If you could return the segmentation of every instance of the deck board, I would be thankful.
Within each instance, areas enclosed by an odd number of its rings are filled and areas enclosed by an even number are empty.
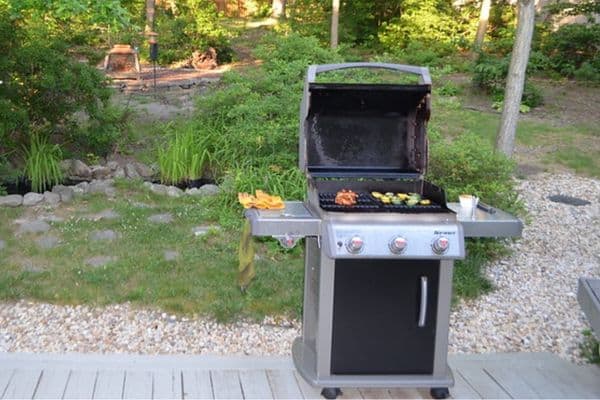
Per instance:
[[[184,399],[214,399],[213,393],[210,372],[207,370],[182,370],[182,381],[183,391],[182,395]]]
[[[294,374],[293,370],[268,370],[267,373],[270,385],[274,398],[279,399],[298,399],[303,397]]]
[[[153,399],[183,399],[182,392],[181,372],[176,370],[158,370],[153,372]]]
[[[388,390],[389,394],[392,399],[428,399],[430,398],[428,390],[413,388],[393,388]]]
[[[215,370],[211,372],[211,377],[213,388],[214,399],[243,399],[243,396],[239,379],[238,371],[234,370]]]
[[[457,399],[480,399],[482,398],[479,393],[475,391],[471,385],[466,381],[460,373],[454,373],[455,384],[450,390],[450,394],[452,398]]]
[[[497,383],[497,382],[491,377],[478,365],[472,366],[466,365],[455,370],[455,373],[461,374],[464,379],[482,398],[505,399],[509,399],[510,397]]]
[[[63,397],[65,399],[91,399],[93,396],[97,375],[97,371],[93,370],[71,370]]]
[[[527,374],[527,369],[517,367],[513,368],[508,368],[504,366],[491,366],[484,368],[484,371],[494,379],[501,388],[513,398],[524,399],[534,399],[539,397],[539,395],[531,386],[528,381]]]
[[[145,370],[126,370],[125,375],[123,393],[123,399],[148,399],[152,397],[152,372]]]
[[[51,369],[47,368],[42,371],[41,377],[34,395],[34,399],[60,399],[63,397],[70,375],[70,371],[66,369]]]
[[[41,375],[41,369],[36,369],[32,370],[15,370],[4,392],[2,399],[25,399],[23,398],[31,399],[33,396]]]
[[[361,394],[364,399],[391,399],[392,397],[388,389],[382,388],[360,388],[359,390]]]
[[[125,377],[125,370],[99,370],[98,372],[95,389],[93,396],[94,399],[120,399],[123,397],[123,393]]]
[[[15,373],[14,369],[5,368],[1,368],[3,369],[0,369],[0,399],[3,398],[3,393],[4,395],[5,390],[9,383],[13,374]]]
[[[364,398],[360,390],[356,388],[342,388],[342,394],[337,398],[340,399],[359,399],[359,400]]]
[[[304,399],[320,399],[322,398],[320,394],[320,389],[312,386],[296,371],[294,371],[294,375]]]
[[[273,395],[271,391],[266,371],[264,370],[240,370],[239,375],[240,381],[244,398],[245,399],[273,399]]]

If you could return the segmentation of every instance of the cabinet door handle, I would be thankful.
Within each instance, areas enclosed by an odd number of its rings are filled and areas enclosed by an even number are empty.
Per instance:
[[[427,306],[428,294],[428,280],[426,276],[422,276],[420,281],[421,283],[421,293],[420,306],[418,323],[418,327],[423,327],[425,326]]]

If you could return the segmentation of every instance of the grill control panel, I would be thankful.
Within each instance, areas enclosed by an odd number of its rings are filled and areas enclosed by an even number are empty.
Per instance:
[[[465,257],[463,230],[459,223],[388,224],[375,224],[371,225],[339,223],[328,223],[322,233],[322,243],[328,256],[332,258],[402,258],[425,259],[459,259]]]

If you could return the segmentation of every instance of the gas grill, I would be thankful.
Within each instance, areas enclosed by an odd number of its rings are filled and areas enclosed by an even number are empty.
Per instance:
[[[447,363],[448,331],[452,284],[453,260],[465,257],[464,238],[478,236],[508,237],[521,235],[522,225],[518,219],[502,211],[466,213],[456,204],[448,203],[443,189],[423,179],[428,161],[426,127],[430,112],[431,81],[427,68],[374,62],[312,66],[308,68],[300,114],[299,166],[307,174],[307,201],[288,201],[284,210],[246,210],[254,236],[274,236],[285,247],[293,247],[300,239],[305,238],[305,275],[302,337],[296,339],[292,348],[294,364],[301,375],[312,385],[323,387],[323,396],[334,399],[343,387],[429,387],[434,398],[445,398],[454,381]],[[419,76],[419,84],[347,84],[317,83],[316,78],[319,73],[346,68],[380,68]],[[410,205],[385,203],[372,193],[411,193],[429,201]],[[357,194],[356,205],[335,204],[336,193],[349,189]]]

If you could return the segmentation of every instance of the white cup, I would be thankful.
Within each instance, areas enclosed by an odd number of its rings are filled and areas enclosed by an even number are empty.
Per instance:
[[[459,199],[461,208],[465,210],[470,210],[473,208],[474,204],[474,198],[476,197],[468,194],[461,194],[460,196],[459,194]]]

